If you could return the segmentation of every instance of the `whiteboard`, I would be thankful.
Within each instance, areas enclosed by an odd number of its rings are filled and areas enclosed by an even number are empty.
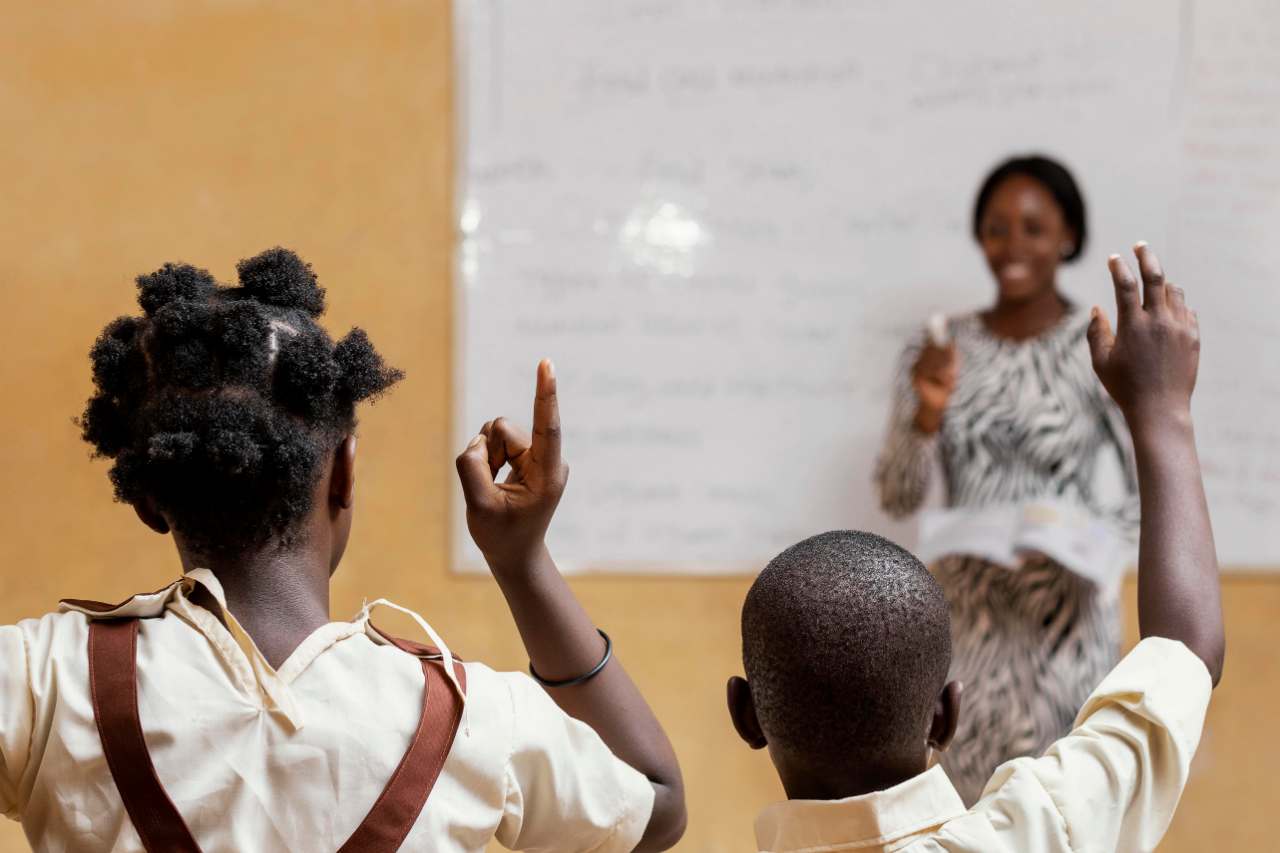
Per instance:
[[[1280,5],[1263,0],[1080,0],[1071,4],[974,0],[934,3],[857,0],[563,0],[535,3],[472,0],[457,5],[460,151],[456,321],[456,444],[500,413],[528,423],[535,363],[546,355],[557,362],[570,481],[549,541],[564,570],[730,574],[757,570],[782,548],[818,531],[851,527],[875,530],[911,546],[915,522],[893,522],[879,511],[870,476],[887,421],[892,374],[903,343],[933,311],[960,312],[989,304],[994,286],[967,228],[973,194],[986,171],[1007,155],[1036,151],[1062,158],[1080,178],[1089,206],[1091,237],[1086,256],[1062,272],[1062,288],[1079,304],[1110,303],[1104,257],[1143,238],[1154,244],[1201,314],[1205,350],[1196,405],[1197,427],[1221,560],[1232,567],[1280,565],[1280,344],[1276,271],[1280,264]],[[454,515],[455,564],[462,570],[481,568],[459,506]]]

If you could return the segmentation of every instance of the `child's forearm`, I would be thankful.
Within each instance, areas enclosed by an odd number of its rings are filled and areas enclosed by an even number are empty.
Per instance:
[[[1189,411],[1172,416],[1162,411],[1152,418],[1131,418],[1141,503],[1139,570],[1139,620],[1142,637],[1157,636],[1181,641],[1204,661],[1215,685],[1220,679],[1225,649],[1216,554]]]
[[[638,850],[663,850],[681,836],[685,820],[682,780],[675,754],[663,729],[623,667],[616,653],[600,673],[582,684],[560,688],[548,688],[549,695],[567,713],[591,726],[612,751],[654,783],[655,797],[652,819]],[[600,661],[606,647],[594,624],[560,574],[546,548],[542,546],[519,566],[490,566],[507,601],[534,669],[542,678],[553,681],[573,678],[590,671]]]

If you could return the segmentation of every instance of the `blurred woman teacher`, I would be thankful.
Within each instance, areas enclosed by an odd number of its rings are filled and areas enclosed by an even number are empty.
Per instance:
[[[1087,235],[1084,202],[1074,180],[1062,165],[1040,156],[1004,162],[986,178],[975,201],[972,228],[996,282],[996,300],[990,308],[948,319],[946,344],[912,341],[904,354],[890,428],[876,475],[882,506],[897,517],[916,511],[924,498],[935,452],[940,453],[949,507],[976,507],[1050,498],[1071,500],[1105,515],[1095,492],[1095,467],[1103,452],[1114,446],[1129,470],[1130,450],[1123,420],[1093,375],[1085,338],[1089,318],[1060,293],[1056,280],[1058,265],[1079,257]],[[1117,660],[1119,639],[1117,600],[1047,558],[1035,556],[1015,571],[970,556],[946,556],[931,567],[946,591],[953,610],[953,677],[965,686],[959,733],[941,762],[966,802],[973,803],[995,767],[1009,758],[1038,753],[1068,730],[1083,701]],[[1129,525],[1136,521],[1136,506],[1123,512]]]

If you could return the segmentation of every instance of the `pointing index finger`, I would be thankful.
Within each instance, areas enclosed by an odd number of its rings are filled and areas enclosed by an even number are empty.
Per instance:
[[[556,378],[553,363],[548,359],[544,359],[538,364],[537,375],[537,384],[533,416],[532,456],[534,461],[546,471],[555,471],[561,464],[561,427],[558,403]]]

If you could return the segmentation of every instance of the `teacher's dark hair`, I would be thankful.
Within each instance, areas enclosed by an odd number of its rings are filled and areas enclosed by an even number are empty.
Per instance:
[[[1067,168],[1057,161],[1041,155],[1011,158],[998,166],[985,178],[979,190],[974,204],[972,220],[972,232],[975,239],[980,239],[980,223],[991,197],[1002,182],[1013,176],[1025,176],[1035,180],[1045,187],[1054,198],[1062,212],[1065,223],[1075,235],[1073,250],[1062,259],[1066,262],[1073,261],[1083,253],[1087,238],[1087,228],[1085,202],[1077,183]]]

